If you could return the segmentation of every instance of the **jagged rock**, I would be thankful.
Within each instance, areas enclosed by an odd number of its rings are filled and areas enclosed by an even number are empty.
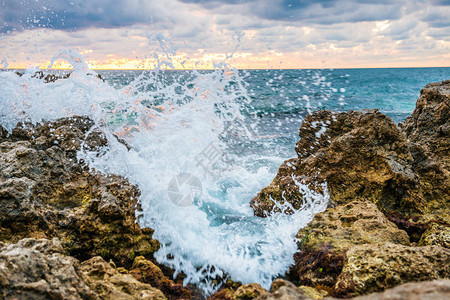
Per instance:
[[[166,299],[161,291],[137,280],[130,275],[120,273],[112,266],[100,257],[95,257],[80,264],[77,259],[63,254],[64,250],[58,239],[49,240],[45,239],[37,240],[30,238],[20,240],[17,244],[0,244],[0,298],[5,299],[138,299],[152,299],[161,300]]]
[[[281,210],[274,204],[288,202],[297,210],[303,203],[303,193],[298,187],[298,183],[306,184],[315,192],[323,192],[323,184],[326,184],[332,203],[340,204],[355,200],[366,200],[376,203],[384,211],[395,211],[403,215],[404,220],[407,216],[427,213],[443,215],[448,225],[450,216],[450,139],[450,80],[427,85],[422,91],[413,114],[398,128],[391,119],[376,110],[353,111],[340,113],[325,111],[315,112],[305,118],[299,131],[300,140],[295,147],[298,157],[286,161],[280,168],[273,182],[256,196],[251,203],[256,215],[264,216]],[[287,213],[293,212],[288,209]]]
[[[402,299],[419,300],[435,300],[450,299],[450,280],[435,280],[433,281],[421,282],[404,284],[381,293],[376,293],[364,296],[355,297],[354,300],[377,300],[381,299],[386,300],[398,300]]]
[[[339,276],[335,285],[334,290],[337,295],[346,296],[353,296],[377,292],[403,283],[429,280],[436,279],[444,279],[450,277],[450,250],[439,246],[414,247],[388,243],[374,245],[368,244],[355,246],[348,250],[346,254],[346,260],[342,272]]]
[[[438,215],[445,216],[445,222],[450,225],[450,133],[450,80],[429,84],[422,90],[415,109],[410,117],[405,120],[404,124],[400,124],[403,131],[407,136],[411,144],[412,153],[414,157],[414,170],[419,176],[421,188],[424,196],[434,216]]]
[[[234,299],[239,300],[249,300],[254,299],[260,296],[267,294],[267,290],[266,290],[256,283],[253,283],[249,284],[243,285],[236,290],[234,297]]]
[[[85,282],[78,268],[78,262],[75,258],[66,256],[60,253],[64,250],[57,239],[49,240],[24,239],[15,244],[8,245],[4,244],[0,244],[0,298],[5,299],[97,299],[96,295]]]
[[[82,162],[77,161],[76,152],[82,147],[88,150],[97,150],[107,144],[107,140],[99,128],[94,128],[91,120],[85,117],[72,117],[36,125],[20,124],[7,136],[0,139],[0,241],[15,242],[24,237],[47,238],[59,237],[66,253],[84,261],[95,256],[101,256],[107,260],[112,259],[120,266],[131,266],[135,255],[145,255],[150,257],[159,247],[158,241],[152,239],[152,229],[140,229],[136,222],[135,215],[139,190],[123,178],[113,175],[105,175],[92,171]]]
[[[297,287],[292,283],[288,281],[282,279],[278,279],[273,282],[271,286],[270,293],[267,293],[257,298],[257,300],[273,300],[277,299],[284,300],[295,300],[318,299],[322,299],[323,295],[319,292],[313,288]]]
[[[443,225],[437,224],[432,224],[422,235],[420,240],[418,244],[419,246],[434,245],[439,245],[443,247],[448,248],[450,249],[450,226]]]
[[[142,256],[135,257],[135,259],[129,273],[133,276],[138,280],[142,282],[147,283],[154,287],[160,289],[168,299],[192,299],[191,294],[189,290],[184,288],[182,284],[174,282],[166,277],[160,268],[152,262],[146,259]]]
[[[407,212],[422,212],[426,206],[418,189],[418,179],[412,168],[413,157],[410,151],[407,139],[391,119],[376,110],[364,110],[339,113],[335,113],[328,111],[318,111],[306,117],[300,129],[301,140],[297,143],[296,149],[298,156],[283,163],[272,183],[261,191],[252,201],[251,205],[258,216],[265,216],[273,211],[277,211],[274,201],[281,203],[287,201],[297,210],[303,203],[303,194],[299,190],[297,182],[305,184],[317,192],[323,192],[322,186],[326,183],[332,203],[341,204],[356,200],[370,201],[378,204],[379,208],[391,210],[399,210]]]
[[[324,212],[317,214],[307,226],[299,231],[297,237],[299,241],[299,252],[294,255],[295,264],[289,272],[289,278],[295,282],[305,285],[318,286],[331,290],[334,285],[344,266],[346,251],[355,245],[383,243],[387,241],[405,245],[409,245],[409,238],[405,231],[400,230],[381,213],[375,204],[368,202],[355,201],[347,204],[328,209]]]
[[[229,288],[222,289],[218,292],[207,299],[209,300],[248,300],[255,299],[259,297],[268,293],[266,290],[256,283],[247,284],[239,286],[236,290]]]
[[[425,149],[428,156],[429,156],[448,171],[450,171],[450,80],[434,83],[426,85],[416,103],[416,107],[411,116],[407,118],[401,126],[408,138],[411,142],[419,144]]]
[[[80,269],[87,277],[86,281],[92,290],[102,299],[143,299],[163,300],[167,299],[161,291],[148,284],[140,282],[130,275],[126,274],[122,274],[112,266],[100,257],[94,257],[82,263]]]
[[[435,300],[450,299],[450,280],[435,280],[433,281],[417,282],[404,284],[380,293],[374,293],[367,295],[347,299],[360,300],[376,300],[380,299],[387,300],[398,300],[402,299],[419,300]],[[269,294],[268,294],[256,299],[259,300],[271,300],[280,299],[285,300],[322,299],[320,293],[312,291],[312,294],[305,293],[291,283],[280,279],[275,282],[281,281],[285,282],[278,288],[272,288]],[[326,300],[334,300],[340,298],[335,298],[327,297]]]
[[[415,112],[398,128],[393,121],[376,110],[368,110],[339,113],[320,111],[307,116],[300,129],[300,140],[296,146],[297,158],[286,161],[280,168],[273,182],[256,196],[251,203],[256,215],[263,217],[274,212],[280,212],[280,204],[288,203],[294,209],[301,208],[305,192],[300,185],[305,185],[317,193],[323,193],[326,186],[331,201],[327,210],[316,216],[310,224],[299,232],[299,251],[295,256],[296,265],[288,272],[288,278],[299,284],[304,284],[342,296],[357,295],[381,290],[404,282],[448,277],[448,255],[450,216],[449,133],[450,123],[450,80],[442,82],[428,85],[422,90]],[[443,247],[414,247],[417,246],[436,245]],[[293,211],[288,209],[282,212],[289,213]],[[378,254],[372,253],[373,248]]]

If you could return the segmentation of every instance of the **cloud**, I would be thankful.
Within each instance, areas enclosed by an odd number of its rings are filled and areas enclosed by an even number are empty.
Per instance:
[[[412,59],[418,55],[435,57],[449,51],[449,29],[450,1],[444,0],[397,1],[379,0],[185,0],[0,0],[0,35],[3,39],[0,44],[0,57],[35,57],[23,54],[34,48],[52,49],[66,47],[76,48],[89,54],[90,58],[97,60],[112,55],[130,58],[143,57],[156,47],[147,37],[161,30],[170,37],[181,52],[194,56],[200,53],[230,53],[238,43],[230,38],[236,30],[247,34],[240,42],[238,51],[264,56],[283,53],[286,57],[297,58],[302,61],[332,61],[338,63],[346,62],[358,57],[369,59],[371,55],[385,62],[388,56],[393,58],[406,57]],[[35,28],[48,28],[41,37]]]
[[[67,30],[78,30],[91,27],[110,28],[152,23],[168,25],[166,21],[177,19],[177,14],[183,10],[194,10],[199,7],[210,11],[214,14],[236,14],[246,18],[255,16],[262,20],[280,21],[307,24],[337,24],[349,22],[359,22],[389,20],[396,20],[402,17],[404,7],[417,5],[406,0],[391,1],[385,0],[245,0],[167,0],[163,1],[157,0],[74,0],[70,1],[52,0],[2,0],[0,4],[0,24],[2,32],[35,28],[49,28]],[[435,23],[435,27],[443,27],[439,22],[443,23],[448,22],[448,15],[437,12],[429,15],[425,19]],[[438,0],[430,0],[430,5],[448,5],[450,1]]]
[[[158,1],[148,1],[130,0],[126,1],[118,0],[97,0],[93,1],[75,0],[70,1],[47,0],[36,1],[36,0],[5,0],[0,3],[1,10],[0,17],[0,22],[3,32],[14,29],[19,30],[34,28],[48,28],[68,30],[77,30],[89,27],[93,27],[110,28],[128,26],[135,24],[153,22],[159,19],[158,13],[161,7]]]
[[[334,24],[348,22],[352,22],[373,21],[391,19],[398,19],[401,15],[401,11],[400,7],[405,4],[405,0],[401,1],[392,1],[382,0],[378,1],[370,0],[279,0],[238,1],[236,0],[220,1],[191,0],[180,0],[181,2],[190,3],[195,3],[209,9],[215,9],[220,8],[224,5],[232,5],[239,6],[239,10],[235,12],[247,15],[256,15],[262,19],[295,22],[307,22],[317,24]]]

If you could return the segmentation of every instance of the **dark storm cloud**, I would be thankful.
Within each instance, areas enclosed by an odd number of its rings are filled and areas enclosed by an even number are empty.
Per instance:
[[[405,9],[416,10],[419,3],[424,3],[431,7],[438,8],[437,11],[429,12],[422,17],[422,21],[428,23],[430,27],[441,28],[449,26],[448,15],[443,11],[439,11],[439,7],[445,8],[450,4],[450,0],[430,0],[415,2],[404,0],[391,1],[387,0],[169,0],[20,0],[0,0],[0,32],[6,32],[14,29],[18,31],[33,28],[52,28],[72,31],[89,27],[106,28],[121,27],[152,22],[166,29],[172,28],[176,24],[184,24],[189,27],[189,21],[181,17],[180,12],[173,8],[188,9],[203,8],[211,11],[218,16],[216,25],[221,25],[231,22],[219,17],[226,15],[237,15],[247,19],[253,19],[248,24],[257,24],[265,21],[289,23],[294,26],[315,25],[329,25],[369,21],[400,20],[405,13]],[[250,28],[244,25],[241,29]]]
[[[187,3],[195,3],[209,9],[213,9],[225,4],[246,4],[245,8],[237,10],[238,13],[252,14],[264,19],[280,21],[300,21],[318,24],[332,24],[348,22],[373,21],[398,19],[401,15],[401,7],[404,1],[374,0],[244,0],[240,1],[236,0],[215,1],[197,0],[178,0]]]
[[[73,30],[82,29],[88,27],[96,27],[107,28],[127,26],[139,23],[150,23],[153,19],[150,14],[151,8],[148,1],[130,0],[132,1],[118,0],[97,0],[93,1],[75,0],[39,0],[24,0],[20,1],[16,0],[0,0],[0,31],[4,32],[10,30],[20,30],[32,28],[48,28],[68,30]]]

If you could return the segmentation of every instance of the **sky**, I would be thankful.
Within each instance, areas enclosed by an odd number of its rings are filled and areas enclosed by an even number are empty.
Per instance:
[[[377,67],[450,67],[450,0],[221,0],[10,0],[0,0],[0,67],[19,68],[34,66],[47,67],[52,57],[61,49],[71,49],[81,54],[92,68],[117,69],[154,68],[158,61],[170,60],[173,68],[211,68],[224,61],[235,67],[244,69],[293,68],[354,68]],[[63,61],[58,61],[54,67],[68,67]]]

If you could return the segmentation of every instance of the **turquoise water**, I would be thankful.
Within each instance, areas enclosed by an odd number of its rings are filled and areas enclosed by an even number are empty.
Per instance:
[[[414,109],[416,101],[420,94],[420,90],[428,83],[440,81],[450,78],[450,68],[397,68],[363,69],[285,70],[244,70],[238,71],[246,84],[246,88],[251,101],[243,105],[247,108],[243,113],[249,123],[255,124],[258,134],[271,136],[271,140],[266,140],[257,148],[262,154],[268,151],[273,153],[273,147],[277,148],[276,152],[286,158],[294,156],[293,146],[298,140],[298,130],[305,115],[311,111],[324,109],[338,111],[344,111],[376,108],[393,119],[396,123],[404,121]],[[99,73],[111,84],[118,88],[128,85],[132,80],[142,73],[141,71],[100,71]],[[193,75],[188,71],[166,71],[159,75],[169,84],[179,80],[182,84],[190,79]],[[151,85],[144,87],[151,90]],[[259,118],[255,123],[254,118]]]

